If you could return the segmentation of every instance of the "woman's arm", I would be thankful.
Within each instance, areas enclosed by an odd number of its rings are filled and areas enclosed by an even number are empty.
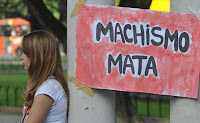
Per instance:
[[[50,97],[48,95],[42,94],[38,94],[40,95],[37,95],[34,99],[33,105],[32,105],[30,113],[27,119],[24,123],[42,123],[43,120],[51,107],[54,102],[54,100]]]

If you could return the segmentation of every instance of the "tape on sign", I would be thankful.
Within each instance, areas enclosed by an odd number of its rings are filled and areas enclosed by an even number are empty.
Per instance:
[[[93,98],[96,93],[94,90],[88,87],[83,84],[78,80],[74,77],[69,77],[68,80],[74,84],[77,88],[81,90],[86,94],[92,98]]]
[[[87,0],[78,0],[78,1],[72,11],[70,17],[71,18],[77,15],[78,13],[78,11],[79,7],[87,2]]]

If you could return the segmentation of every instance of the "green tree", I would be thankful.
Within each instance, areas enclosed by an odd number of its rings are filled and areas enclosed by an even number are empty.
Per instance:
[[[24,3],[20,0],[0,0],[0,17],[1,19],[10,18],[19,17],[27,19],[26,16],[28,15],[27,10],[28,10]]]
[[[66,0],[13,0],[0,0],[0,17],[1,19],[8,18],[20,17],[25,19],[31,22],[31,27],[32,31],[35,30],[40,30],[38,29],[46,30],[55,34],[63,46],[65,54],[66,52],[67,54],[67,36],[66,32],[67,28],[66,23],[67,14],[66,7],[67,9],[67,4]]]

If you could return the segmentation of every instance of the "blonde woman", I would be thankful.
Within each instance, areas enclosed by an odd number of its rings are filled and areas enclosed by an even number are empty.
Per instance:
[[[50,33],[45,31],[40,30],[28,34],[24,36],[22,43],[23,55],[22,53],[21,59],[24,66],[24,69],[28,71],[28,82],[24,94],[24,103],[23,118],[22,122],[25,123],[67,123],[67,116],[69,104],[69,92],[67,84],[64,77],[62,67],[60,54],[58,46],[58,41],[54,35]]]

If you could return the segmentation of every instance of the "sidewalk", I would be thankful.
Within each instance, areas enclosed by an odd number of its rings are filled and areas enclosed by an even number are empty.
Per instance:
[[[0,112],[0,123],[20,123],[22,118],[22,115],[19,114],[9,113]]]
[[[12,107],[4,106],[0,106],[0,123],[21,123],[22,115],[22,107]]]

